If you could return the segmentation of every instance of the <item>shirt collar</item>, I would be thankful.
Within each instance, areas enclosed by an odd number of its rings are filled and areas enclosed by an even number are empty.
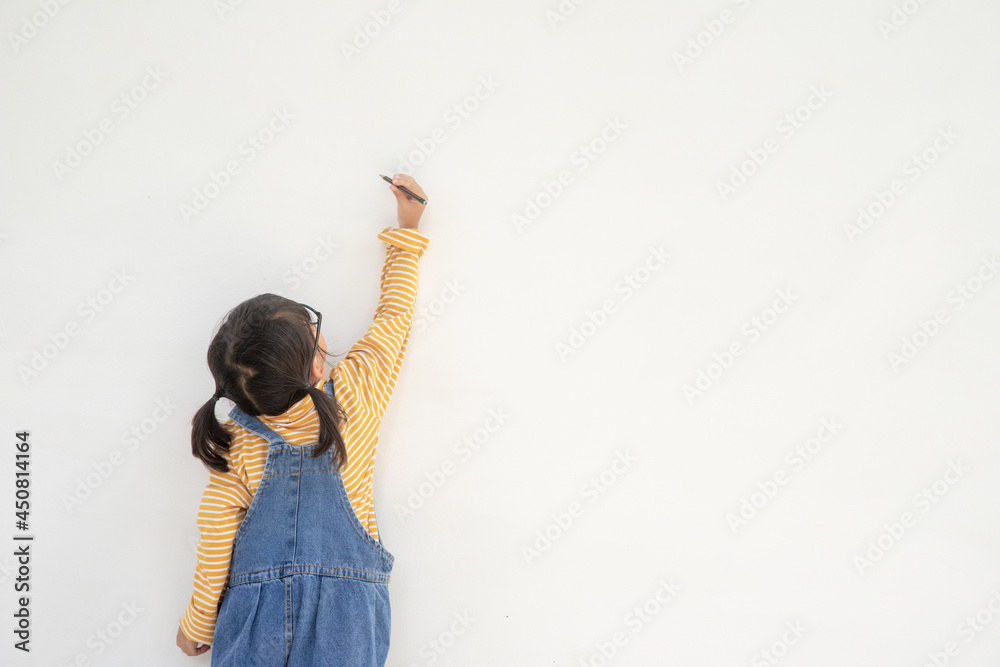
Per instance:
[[[272,416],[259,415],[258,418],[268,426],[272,427],[294,428],[309,419],[313,415],[315,408],[312,397],[307,394],[301,399],[295,403],[285,412],[280,415]],[[321,378],[313,387],[323,390],[324,380]]]

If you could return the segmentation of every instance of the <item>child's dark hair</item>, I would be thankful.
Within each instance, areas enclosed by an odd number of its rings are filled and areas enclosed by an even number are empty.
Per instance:
[[[207,355],[208,365],[216,383],[216,394],[198,410],[192,421],[192,454],[208,467],[225,473],[229,466],[219,450],[229,451],[233,436],[220,424],[214,412],[218,397],[227,397],[249,415],[280,415],[308,393],[312,398],[320,420],[319,445],[313,455],[318,456],[335,446],[335,465],[339,468],[347,460],[346,449],[339,427],[346,414],[335,397],[309,383],[316,335],[310,326],[310,313],[303,305],[278,295],[267,293],[246,300],[229,311],[210,344]]]

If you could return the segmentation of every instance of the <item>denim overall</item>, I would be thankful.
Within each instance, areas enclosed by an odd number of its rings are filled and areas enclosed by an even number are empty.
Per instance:
[[[306,446],[292,445],[258,419],[234,407],[229,416],[236,422],[270,441],[263,477],[235,537],[228,584],[220,606],[211,650],[213,667],[268,667],[287,666],[385,667],[390,638],[390,605],[388,585],[394,558],[360,523],[351,505],[339,471],[333,469],[333,447],[317,458],[310,456],[319,443]],[[332,392],[332,382],[327,381],[326,392]]]

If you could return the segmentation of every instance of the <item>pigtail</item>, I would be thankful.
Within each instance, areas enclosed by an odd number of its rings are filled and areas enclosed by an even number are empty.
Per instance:
[[[314,386],[310,386],[306,391],[312,399],[320,421],[319,445],[313,453],[314,457],[320,456],[334,446],[334,465],[339,470],[347,461],[346,445],[340,430],[340,426],[346,418],[346,414],[334,395],[328,393]]]
[[[191,444],[193,456],[200,459],[207,467],[224,473],[229,471],[226,459],[218,452],[223,449],[228,452],[232,439],[232,435],[222,427],[215,414],[215,407],[218,397],[214,396],[196,412],[192,422]]]

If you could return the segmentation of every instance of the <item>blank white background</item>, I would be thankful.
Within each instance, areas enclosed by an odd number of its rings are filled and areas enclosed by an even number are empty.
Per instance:
[[[2,277],[3,438],[32,432],[31,658],[13,650],[13,445],[0,458],[3,518],[0,579],[4,665],[209,665],[210,655],[186,658],[174,645],[178,621],[193,590],[197,508],[208,473],[190,454],[190,419],[214,388],[204,360],[212,332],[227,310],[257,293],[275,292],[321,309],[330,351],[344,353],[371,323],[385,248],[375,235],[395,220],[395,201],[379,173],[411,172],[430,198],[420,226],[432,241],[420,264],[418,311],[402,373],[381,429],[374,492],[382,540],[394,556],[390,666],[922,665],[954,643],[948,665],[987,666],[1000,660],[1000,569],[997,397],[1000,278],[983,262],[998,259],[999,6],[987,0],[808,3],[785,0],[697,3],[589,0],[553,25],[556,1],[483,3],[431,0],[345,4],[248,0],[221,14],[212,2],[62,4],[50,19],[37,1],[16,0],[0,9],[2,88],[0,266]],[[241,170],[188,222],[180,211],[232,159]],[[785,457],[816,434],[824,417],[844,426],[798,470]],[[238,147],[267,125],[275,108],[293,117],[251,161]],[[778,472],[787,477],[737,531],[727,518]],[[897,179],[903,190],[872,224],[851,237],[847,229]],[[454,447],[485,424],[492,408],[510,415],[470,458]],[[582,489],[626,450],[636,461],[596,497]],[[754,341],[743,330],[769,308],[781,289],[796,298]],[[410,517],[398,511],[449,460],[456,468]],[[702,371],[714,373],[712,385],[692,402],[682,391]],[[123,461],[90,489],[85,480],[117,451]],[[710,365],[736,341],[745,346],[724,371]],[[735,171],[754,172],[724,199],[719,188]],[[863,570],[856,562],[881,538],[885,553]],[[552,539],[530,563],[524,552],[547,528]],[[646,281],[629,298],[615,287],[627,274]],[[564,531],[552,523],[575,502],[583,510]],[[343,48],[367,28],[375,36],[348,58]],[[560,358],[574,327],[588,334],[581,347]],[[114,126],[90,151],[85,143],[104,118]],[[124,603],[142,609],[126,628],[115,626]],[[80,144],[87,155],[65,174],[56,170]],[[655,602],[660,579],[680,587],[667,603]],[[615,309],[597,327],[584,324],[608,299]],[[671,255],[665,265],[646,271],[651,246]],[[908,511],[915,519],[897,539],[885,532]],[[892,365],[906,338],[920,345],[905,363]],[[545,190],[564,169],[570,181],[554,199]],[[930,337],[918,332],[939,310],[946,319]],[[165,73],[157,86],[140,90],[148,67]],[[115,103],[124,95],[141,99],[124,119]],[[609,143],[596,141],[609,119],[622,127]],[[937,482],[936,502],[918,505],[913,498]],[[796,112],[802,122],[790,137],[778,123]],[[743,164],[773,138],[764,165]],[[530,200],[541,205],[539,215],[518,230]],[[145,426],[144,440],[131,449],[122,436]],[[173,407],[165,421],[153,422],[158,400]],[[654,613],[638,624],[631,610],[646,603]],[[123,270],[130,280],[117,294],[107,288]],[[948,484],[949,461],[969,468]],[[105,299],[99,313],[80,308],[89,299]],[[320,240],[338,247],[314,262]],[[580,148],[599,150],[581,171]],[[82,483],[90,496],[67,505]]]

